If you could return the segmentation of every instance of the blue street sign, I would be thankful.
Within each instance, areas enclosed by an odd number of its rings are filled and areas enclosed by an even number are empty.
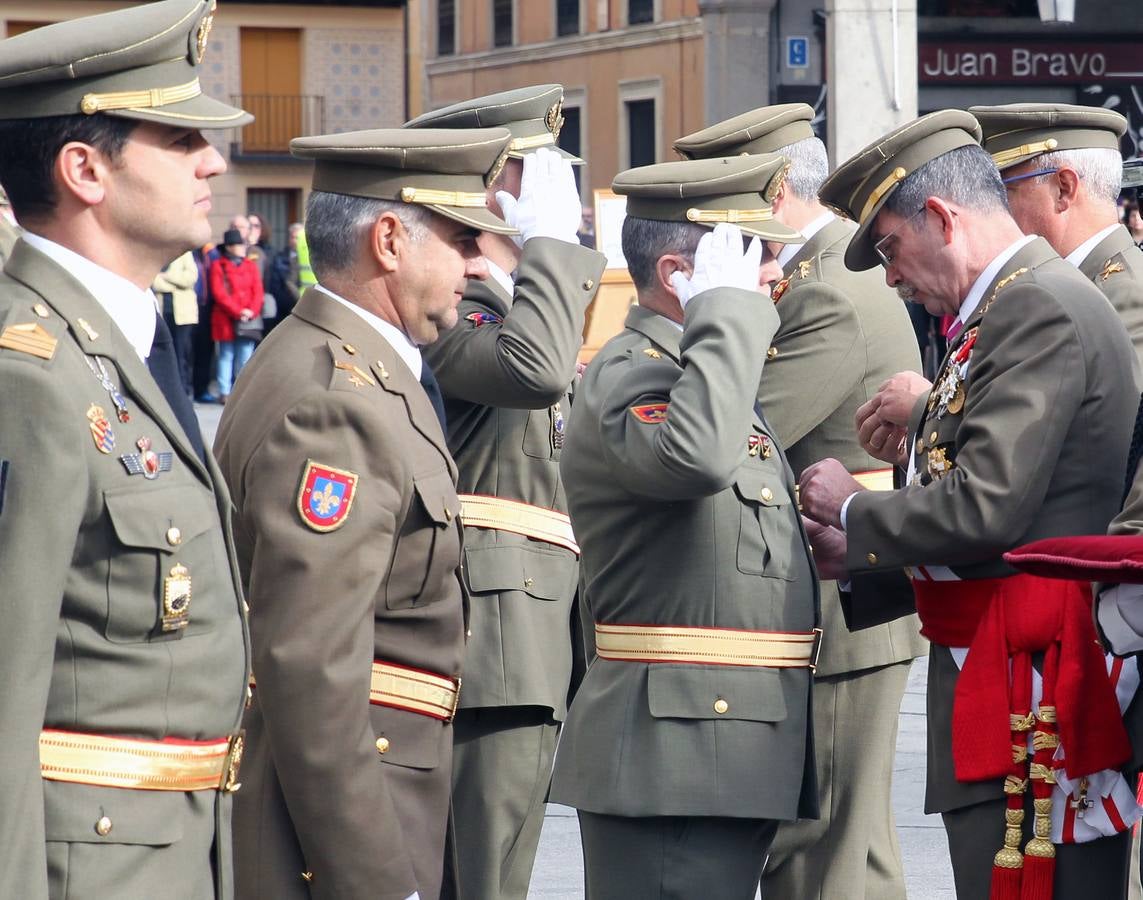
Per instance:
[[[788,37],[786,41],[787,49],[786,65],[791,68],[808,68],[808,37],[798,37]]]

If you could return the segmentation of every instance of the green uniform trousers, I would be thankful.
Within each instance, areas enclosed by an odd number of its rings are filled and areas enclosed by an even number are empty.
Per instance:
[[[461,897],[471,900],[525,900],[541,832],[558,728],[547,708],[530,706],[460,709],[454,720],[453,790],[452,799],[457,876]]]
[[[586,900],[753,900],[761,872],[761,863],[777,829],[777,821],[721,817],[630,817],[595,814],[580,810],[578,815],[584,855]]]
[[[813,704],[816,758],[821,818],[781,824],[767,860],[762,880],[762,896],[767,900],[906,900],[904,876],[891,801],[891,788],[899,711],[911,664],[905,661],[871,669],[815,678]]]
[[[996,852],[1003,844],[1006,801],[1002,798],[942,813],[948,841],[956,891],[958,900],[989,900],[992,862]],[[1053,900],[1118,900],[1127,896],[1131,834],[1129,830],[1118,835],[1082,844],[1057,844]],[[1026,799],[1027,808],[1024,843],[1029,835],[1029,824],[1032,820],[1031,801]]]

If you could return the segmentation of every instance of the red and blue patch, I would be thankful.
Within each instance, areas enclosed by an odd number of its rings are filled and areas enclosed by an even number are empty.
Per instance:
[[[638,421],[649,424],[659,424],[667,419],[668,403],[654,403],[652,404],[645,404],[631,407],[630,412]]]
[[[502,318],[492,313],[480,312],[474,312],[465,316],[465,319],[473,323],[474,327],[479,327],[489,324],[498,324],[502,322]]]
[[[341,526],[348,516],[356,490],[358,475],[352,472],[331,467],[308,459],[303,474],[297,501],[298,510],[304,523],[314,530],[321,532],[331,531]]]

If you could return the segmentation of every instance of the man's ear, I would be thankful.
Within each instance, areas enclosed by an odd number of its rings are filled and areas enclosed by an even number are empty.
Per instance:
[[[1054,189],[1053,201],[1057,212],[1061,212],[1066,210],[1077,201],[1080,188],[1080,181],[1079,176],[1071,167],[1060,167],[1056,173],[1058,187]]]
[[[937,216],[941,228],[943,243],[948,244],[952,243],[958,221],[957,213],[942,198],[933,196],[928,198],[924,207]]]
[[[105,156],[96,147],[74,140],[64,145],[57,155],[53,169],[55,180],[61,193],[76,200],[86,206],[96,206],[105,199],[107,188],[106,179],[111,168]]]
[[[404,252],[404,246],[408,239],[408,234],[399,217],[391,211],[385,211],[375,221],[369,232],[369,247],[370,253],[384,273],[391,273],[396,271],[400,257]]]
[[[784,180],[771,203],[773,213],[776,217],[781,212],[788,196],[787,192],[788,187]]]
[[[671,282],[671,276],[676,272],[681,272],[689,278],[692,273],[692,265],[683,257],[676,254],[665,254],[656,261],[656,276],[659,290],[673,297],[677,297],[677,293]]]

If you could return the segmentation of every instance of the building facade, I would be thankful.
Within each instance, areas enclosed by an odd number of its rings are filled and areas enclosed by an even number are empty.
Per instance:
[[[271,243],[279,249],[285,244],[287,224],[302,219],[312,164],[291,158],[287,143],[294,136],[367,128],[400,126],[407,116],[406,67],[418,61],[407,61],[405,7],[403,0],[359,0],[359,5],[308,0],[304,2],[223,2],[217,8],[200,77],[204,93],[234,102],[256,115],[255,123],[243,129],[204,132],[228,161],[228,172],[212,181],[214,239],[219,240],[228,220],[237,213],[258,212],[271,227]],[[8,37],[41,25],[124,7],[123,0],[19,0],[0,4],[0,27]]]

